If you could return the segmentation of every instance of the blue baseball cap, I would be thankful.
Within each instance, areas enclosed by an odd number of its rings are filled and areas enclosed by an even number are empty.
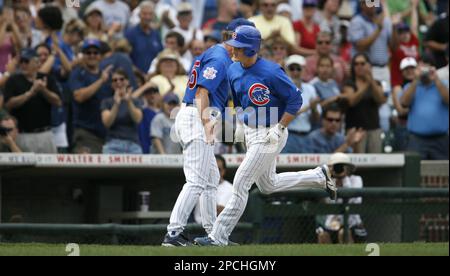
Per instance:
[[[403,22],[399,23],[396,27],[397,31],[409,32],[410,31],[410,27],[407,23]]]
[[[168,104],[172,103],[175,104],[179,104],[180,101],[178,96],[175,94],[171,92],[167,93],[167,94],[163,96],[163,102]]]
[[[244,18],[239,18],[232,20],[227,26],[225,30],[228,31],[233,32],[235,31],[237,27],[247,25],[245,26],[249,26],[256,27],[254,23]]]
[[[85,52],[87,49],[92,48],[96,48],[100,50],[102,49],[102,45],[100,41],[101,40],[93,39],[86,39],[83,43],[82,48],[82,52]]]
[[[317,7],[318,5],[318,4],[317,0],[303,0],[303,7]]]
[[[244,25],[237,28],[233,34],[231,39],[225,42],[226,44],[236,48],[242,48],[246,49],[244,52],[245,55],[250,57],[258,53],[260,49],[261,43],[261,34],[258,29],[252,26],[248,26]]]
[[[34,58],[38,57],[37,53],[34,49],[30,48],[25,48],[20,51],[20,59],[26,60],[30,60]]]

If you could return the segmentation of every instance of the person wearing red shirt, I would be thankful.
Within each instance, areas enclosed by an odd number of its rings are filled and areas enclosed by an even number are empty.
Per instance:
[[[313,18],[317,8],[317,0],[303,0],[303,19],[293,23],[293,28],[297,35],[297,43],[300,48],[299,50],[302,54],[307,56],[315,54],[317,34],[320,32],[320,26],[314,22]]]
[[[391,71],[391,81],[392,87],[398,86],[403,84],[403,80],[402,73],[400,69],[400,64],[403,59],[407,57],[411,57],[419,61],[419,41],[416,30],[418,28],[410,28],[410,26],[405,23],[399,23],[395,28],[398,38],[398,43],[392,48]]]

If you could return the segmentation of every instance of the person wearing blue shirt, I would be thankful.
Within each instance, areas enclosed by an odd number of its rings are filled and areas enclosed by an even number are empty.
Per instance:
[[[391,87],[390,70],[388,66],[390,46],[395,44],[395,36],[392,35],[392,23],[390,19],[384,15],[383,11],[373,5],[367,5],[367,1],[363,0],[359,0],[361,9],[360,13],[352,18],[348,32],[348,39],[353,45],[352,52],[352,56],[354,56],[358,53],[364,53],[369,56],[375,78],[381,82],[385,82],[387,87]]]
[[[132,47],[132,51],[130,55],[133,62],[136,67],[143,72],[147,72],[153,60],[163,49],[160,32],[157,30],[152,28],[152,24],[154,13],[152,6],[148,5],[142,5],[139,16],[140,16],[140,23],[126,31],[125,36]]]
[[[294,55],[287,58],[285,68],[287,68],[289,76],[296,86],[301,89],[302,93],[301,94],[303,105],[296,118],[290,124],[288,128],[289,132],[289,136],[286,145],[281,153],[309,153],[308,141],[307,137],[310,132],[316,128],[315,126],[320,125],[320,115],[322,110],[319,104],[319,98],[316,92],[315,87],[310,84],[302,82],[301,75],[303,68],[306,64],[305,60],[302,56]]]
[[[316,130],[308,135],[308,149],[309,153],[314,153],[323,154],[339,152],[352,153],[354,148],[366,134],[364,130],[353,128],[347,131],[347,137],[340,133],[343,118],[343,114],[341,109],[336,102],[324,109],[322,116],[322,128]]]
[[[449,156],[449,137],[448,133],[449,127],[449,95],[448,82],[439,79],[435,68],[426,63],[426,57],[424,61],[419,65],[413,82],[407,85],[404,90],[400,100],[402,105],[409,108],[407,128],[409,133],[408,150],[418,152],[424,160],[448,160]]]
[[[101,119],[101,113],[100,109],[102,100],[111,97],[112,93],[107,84],[109,80],[112,66],[108,67],[101,71],[99,66],[101,58],[100,47],[100,41],[93,39],[89,39],[84,41],[82,48],[84,65],[75,67],[71,73],[69,81],[69,85],[73,95],[73,117],[74,133],[73,144],[75,153],[102,153],[102,149],[106,132]]]
[[[220,176],[214,153],[214,126],[220,119],[220,114],[224,114],[225,107],[227,103],[229,88],[227,80],[227,69],[232,62],[231,57],[231,47],[224,44],[219,44],[207,50],[194,61],[183,100],[183,104],[175,119],[175,133],[183,149],[184,161],[184,171],[186,178],[186,183],[178,197],[172,212],[166,235],[161,246],[171,247],[176,246],[185,246],[193,244],[182,234],[191,214],[200,197],[203,226],[208,235],[212,230],[212,226],[217,216],[216,204],[217,188],[219,184]],[[249,21],[240,18],[233,21],[228,25],[223,37],[230,37],[236,28],[241,25],[255,25]]]
[[[111,65],[113,66],[113,71],[120,68],[125,71],[129,80],[131,86],[135,91],[138,87],[137,83],[136,78],[133,71],[133,63],[130,58],[128,54],[116,51],[111,49],[107,43],[101,42],[102,46],[103,59],[100,63],[100,68],[103,69]]]
[[[154,86],[144,87],[140,89],[144,89],[142,92],[142,98],[146,100],[147,106],[143,110],[143,118],[141,123],[139,126],[139,138],[144,155],[145,154],[149,154],[152,146],[151,124],[154,118],[160,111],[158,106],[160,101],[160,93],[158,87]]]
[[[276,174],[276,159],[286,144],[288,133],[287,127],[295,118],[302,105],[301,93],[278,64],[258,57],[257,53],[261,45],[261,33],[253,26],[239,26],[227,42],[225,43],[233,47],[233,58],[238,61],[230,66],[227,73],[239,119],[244,125],[236,136],[241,136],[243,130],[247,144],[247,153],[236,174],[233,183],[234,190],[232,197],[225,208],[220,214],[214,224],[212,231],[208,236],[194,239],[195,243],[201,246],[224,246],[229,245],[229,236],[238,222],[246,207],[250,188],[255,182],[262,193],[268,194],[296,189],[318,188],[328,191],[331,198],[336,199],[336,189],[328,167],[324,165],[313,170]]]
[[[64,62],[62,61],[61,54],[58,54],[55,59],[55,62],[52,69],[56,72],[58,72],[63,76],[67,77],[70,72],[70,66],[68,69],[68,62],[72,62],[75,58],[75,53],[72,48],[77,46],[83,41],[84,37],[84,31],[82,23],[78,20],[70,20],[64,28],[64,31],[58,33],[47,37],[45,43],[52,49],[54,49],[53,44],[56,40],[62,54],[64,54],[66,61]]]

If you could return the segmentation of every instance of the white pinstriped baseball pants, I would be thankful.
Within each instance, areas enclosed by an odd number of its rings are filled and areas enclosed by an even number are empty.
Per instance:
[[[245,135],[247,143],[247,151],[246,156],[237,171],[233,183],[233,193],[232,197],[224,209],[218,217],[214,225],[213,230],[210,236],[213,240],[222,245],[227,245],[229,237],[231,233],[241,217],[247,205],[249,190],[255,182],[260,191],[265,194],[292,190],[316,188],[322,189],[326,189],[326,178],[320,168],[299,172],[276,173],[276,158],[282,150],[286,144],[288,135],[287,130],[277,145],[267,145],[264,140],[269,130],[268,128],[256,129],[245,127]]]
[[[183,147],[184,163],[184,172],[186,180],[182,190],[179,195],[171,214],[170,223],[167,228],[168,233],[182,233],[187,223],[188,219],[200,197],[200,208],[202,216],[202,223],[205,230],[208,234],[212,231],[212,226],[216,219],[217,215],[216,203],[217,189],[220,180],[220,176],[214,154],[214,146],[206,143],[204,128],[200,119],[197,108],[193,107],[182,107],[175,120],[175,131]]]

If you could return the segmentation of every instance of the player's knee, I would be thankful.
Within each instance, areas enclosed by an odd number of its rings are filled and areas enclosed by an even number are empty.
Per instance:
[[[257,185],[262,194],[268,195],[274,193],[275,191],[275,187],[269,183],[265,183],[261,181],[257,181]]]
[[[269,195],[273,193],[274,193],[274,189],[272,187],[268,186],[260,186],[259,188],[262,194]]]
[[[237,174],[233,182],[233,186],[235,189],[242,190],[246,189],[248,190],[254,182],[255,181],[251,181],[250,178],[245,175]]]
[[[183,189],[187,189],[197,191],[202,191],[206,189],[208,184],[208,182],[206,181],[201,181],[197,180],[199,181],[187,181],[185,185],[184,184]]]
[[[211,182],[212,184],[210,185],[218,186],[220,182],[220,174],[216,174],[218,175],[214,175],[212,178],[212,182]]]
[[[246,201],[248,198],[249,194],[249,190],[242,187],[233,186],[233,193],[232,197],[237,201],[241,201],[239,202]]]

